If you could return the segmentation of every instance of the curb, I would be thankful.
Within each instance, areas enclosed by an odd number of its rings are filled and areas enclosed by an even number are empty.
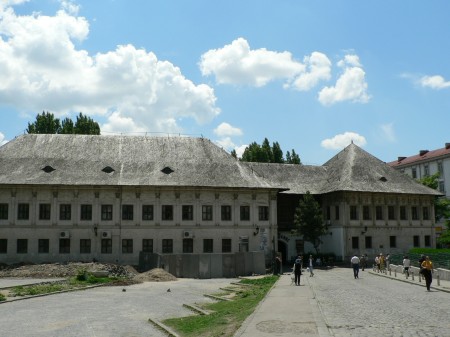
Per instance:
[[[149,322],[151,323],[159,329],[163,331],[168,334],[169,337],[180,337],[178,334],[173,331],[168,327],[162,323],[155,319],[149,318],[148,321]]]

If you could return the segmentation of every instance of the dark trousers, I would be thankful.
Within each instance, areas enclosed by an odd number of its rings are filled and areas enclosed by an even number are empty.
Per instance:
[[[358,277],[359,271],[359,264],[352,264],[354,275],[355,280],[356,278],[360,278]]]
[[[425,279],[427,290],[430,290],[430,288],[432,281],[432,275],[431,271],[427,269],[423,269],[423,275]]]
[[[296,285],[300,285],[300,280],[301,272],[299,271],[295,271],[294,276],[295,274],[295,283]]]

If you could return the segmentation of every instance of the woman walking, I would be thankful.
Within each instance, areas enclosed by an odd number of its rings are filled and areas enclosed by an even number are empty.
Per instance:
[[[425,259],[422,263],[421,266],[423,271],[423,275],[425,279],[426,283],[427,290],[430,291],[430,287],[432,282],[432,278],[433,264],[428,255]]]

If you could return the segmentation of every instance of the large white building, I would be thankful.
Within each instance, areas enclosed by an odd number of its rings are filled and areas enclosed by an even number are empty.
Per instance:
[[[23,135],[0,147],[0,263],[34,262],[97,261],[137,264],[141,252],[163,255],[216,254],[229,254],[241,252],[264,252],[267,261],[271,261],[275,252],[281,252],[284,260],[311,249],[292,231],[294,212],[302,195],[310,191],[322,205],[325,220],[330,224],[330,234],[325,237],[321,250],[345,258],[355,253],[369,253],[405,251],[414,246],[435,247],[433,198],[439,193],[420,184],[352,144],[321,166],[249,163],[241,162],[205,138],[66,135]]]

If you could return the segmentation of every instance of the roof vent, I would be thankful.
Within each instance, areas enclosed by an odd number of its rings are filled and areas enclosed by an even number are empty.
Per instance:
[[[420,150],[419,154],[421,155],[419,156],[422,156],[429,152],[429,150]]]
[[[445,143],[445,149],[450,149],[450,143]]]
[[[164,174],[168,174],[167,175],[172,173],[173,171],[174,173],[174,170],[167,166],[165,167],[160,171],[163,172]]]
[[[400,162],[405,159],[408,157],[404,157],[402,156],[400,157],[399,155],[398,160],[398,162]]]
[[[110,173],[114,172],[115,170],[109,166],[107,166],[103,168],[102,171],[109,174]]]
[[[43,168],[42,169],[44,172],[49,173],[53,172],[55,169],[56,171],[56,169],[48,165]]]
[[[379,178],[380,181],[385,182],[387,181],[387,178],[383,176]]]

